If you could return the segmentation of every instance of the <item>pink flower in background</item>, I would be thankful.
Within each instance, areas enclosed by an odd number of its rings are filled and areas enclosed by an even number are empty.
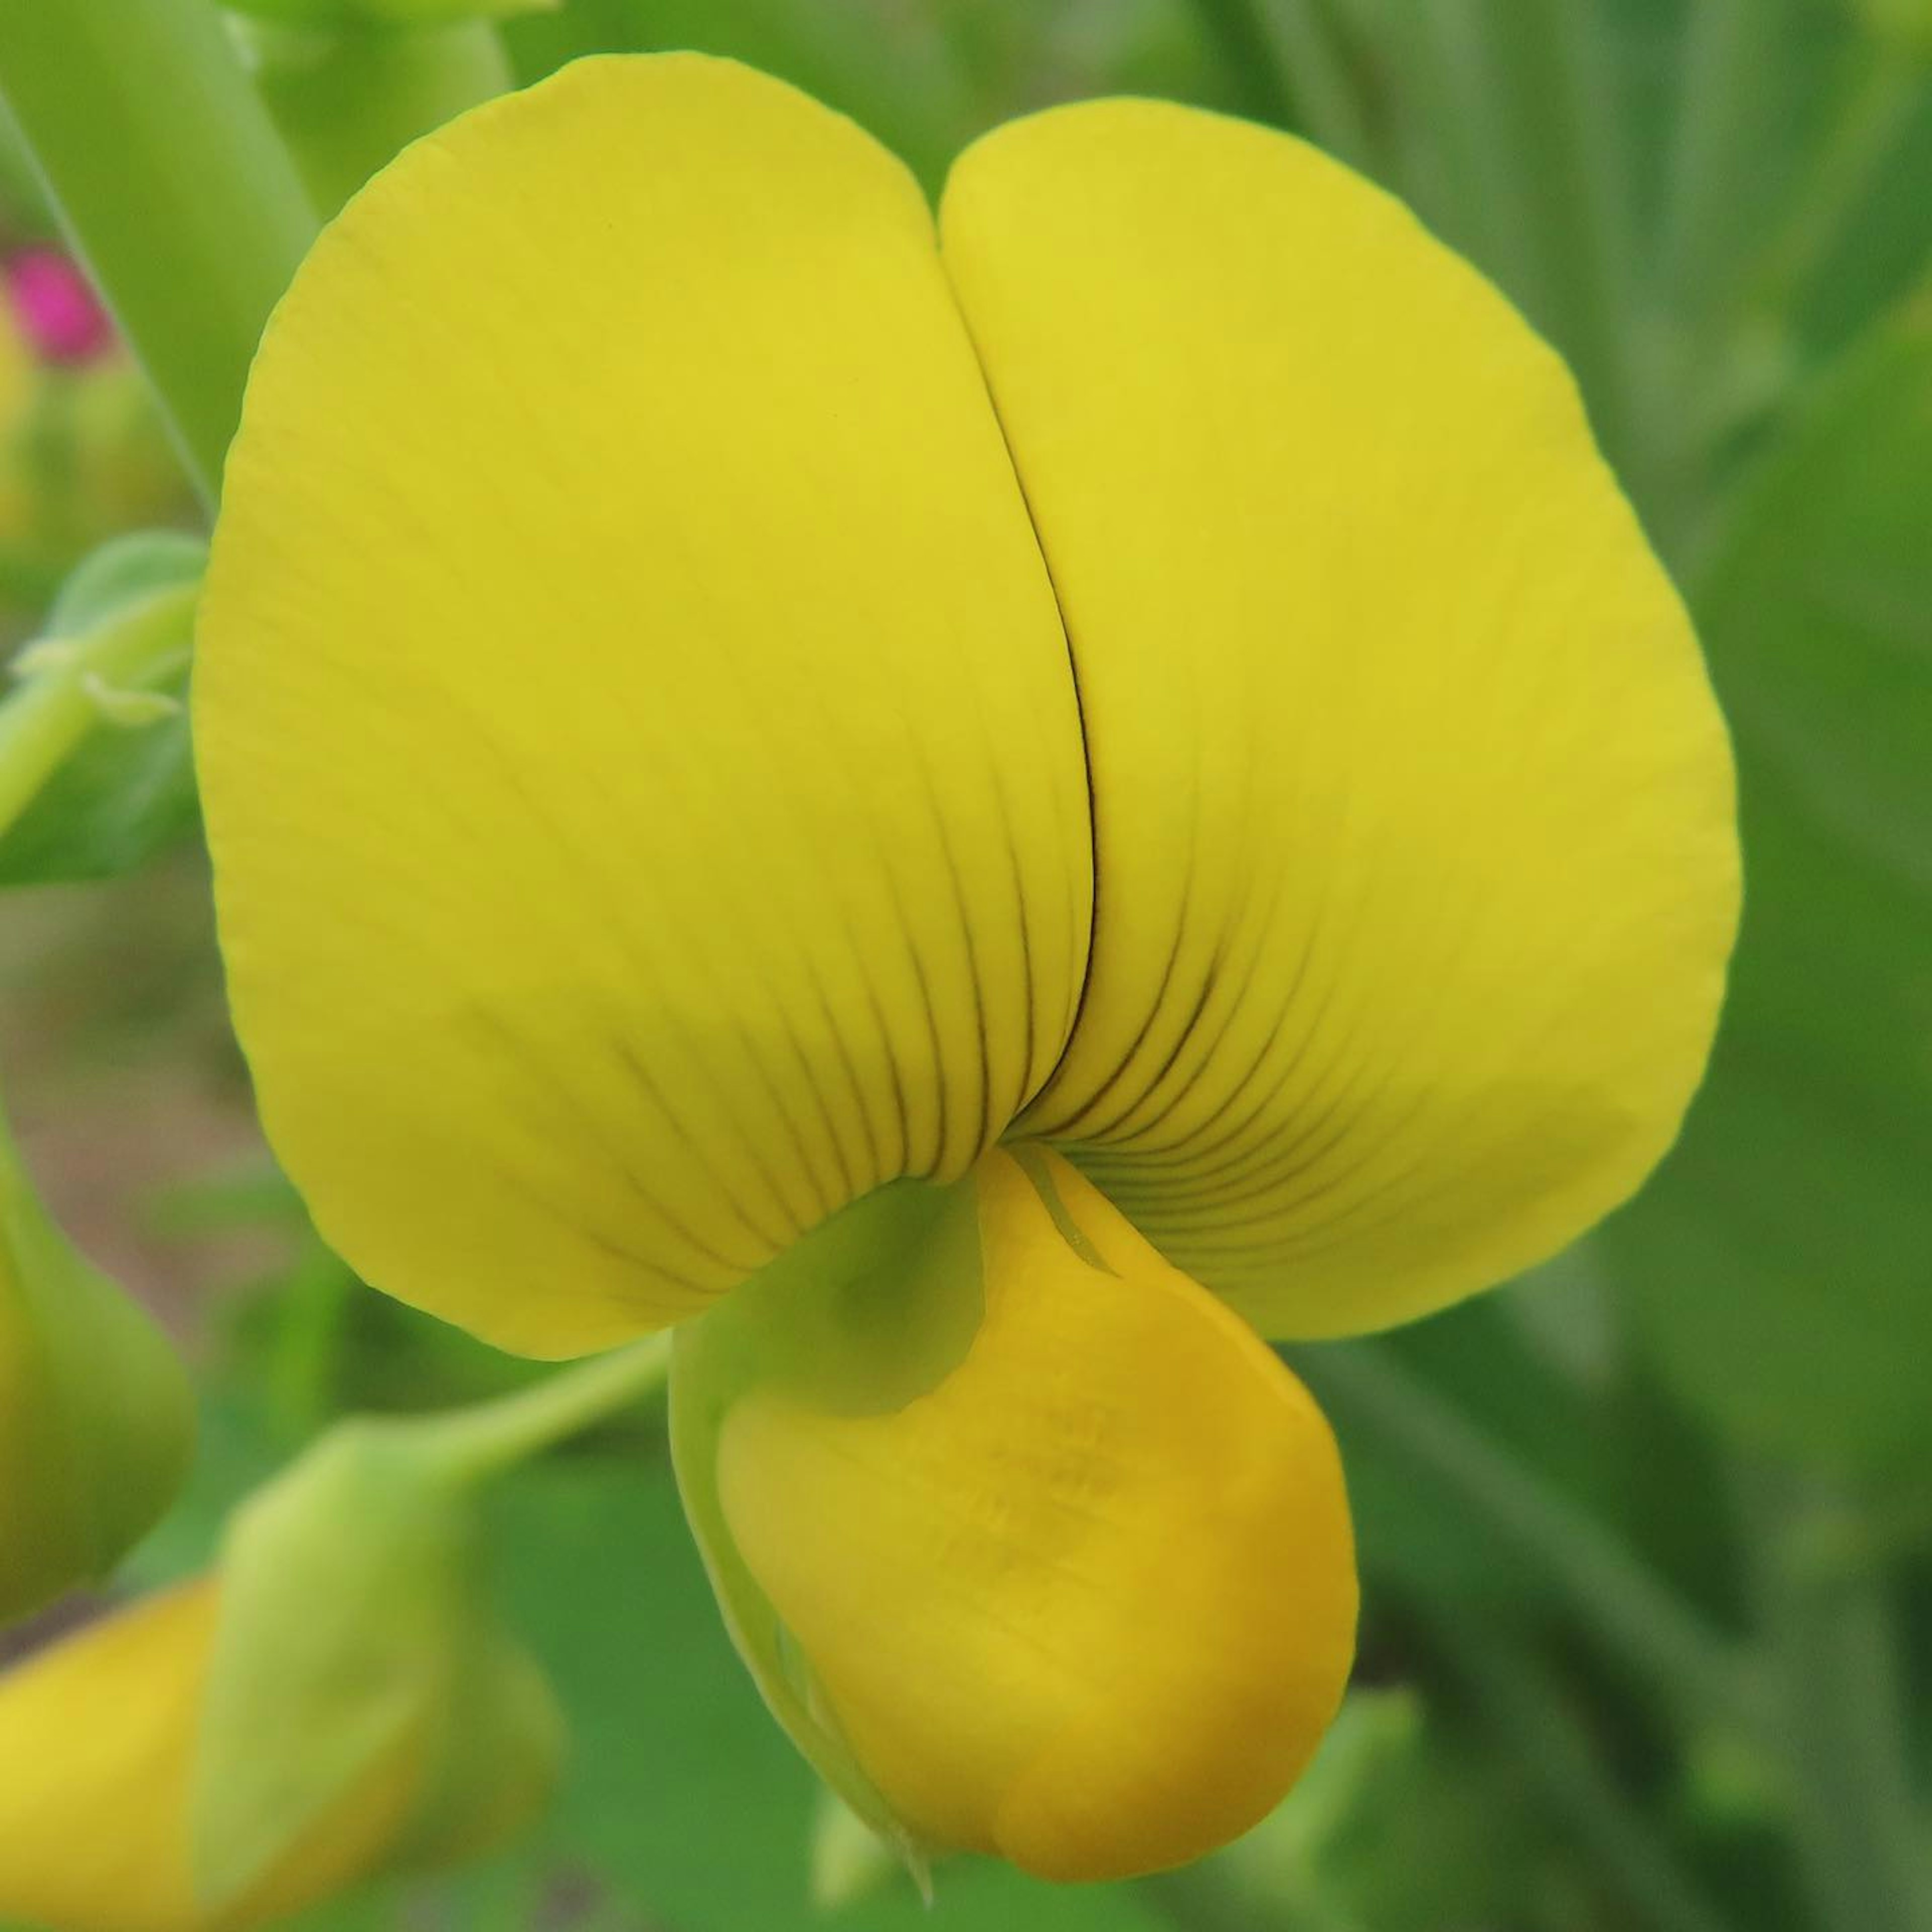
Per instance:
[[[4,271],[8,297],[18,324],[40,357],[52,362],[74,364],[92,362],[108,352],[114,342],[112,325],[81,270],[56,248],[32,245],[17,251],[6,261]]]

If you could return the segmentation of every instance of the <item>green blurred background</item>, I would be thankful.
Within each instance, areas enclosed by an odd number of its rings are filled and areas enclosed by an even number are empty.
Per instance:
[[[1294,1352],[1338,1427],[1356,1504],[1368,1602],[1357,1691],[1302,1790],[1251,1839],[1194,1870],[1136,1886],[1058,1892],[982,1864],[944,1868],[932,1910],[820,1804],[730,1652],[684,1526],[656,1427],[608,1431],[510,1481],[496,1506],[496,1561],[506,1606],[554,1670],[575,1733],[567,1786],[542,1832],[487,1869],[386,1886],[305,1918],[314,1927],[741,1932],[930,1924],[938,1932],[1132,1932],[1163,1925],[1288,1932],[1925,1932],[1932,1924],[1932,5],[1925,0],[571,0],[489,26],[520,80],[585,51],[695,46],[747,58],[845,108],[937,184],[955,152],[994,122],[1053,100],[1130,91],[1208,104],[1293,128],[1390,185],[1501,284],[1576,368],[1602,442],[1694,608],[1740,751],[1749,907],[1722,1040],[1681,1146],[1639,1202],[1534,1278],[1391,1337]],[[182,728],[104,736],[0,842],[0,1066],[25,1150],[52,1205],[88,1250],[160,1311],[198,1365],[206,1428],[190,1493],[133,1565],[144,1583],[205,1561],[225,1507],[345,1409],[431,1407],[506,1385],[527,1371],[358,1286],[316,1240],[260,1143],[223,1009]],[[32,638],[66,570],[106,535],[198,516],[130,363],[110,348],[61,359],[26,343],[0,374],[0,600],[10,640]],[[0,173],[0,255],[58,237],[17,153]]]

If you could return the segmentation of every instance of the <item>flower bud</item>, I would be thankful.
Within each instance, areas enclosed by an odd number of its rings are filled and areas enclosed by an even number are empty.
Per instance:
[[[226,1907],[266,1883],[304,1834],[325,1830],[350,1791],[382,1786],[394,1792],[393,1813],[370,1852],[371,1866],[428,1862],[469,1855],[518,1829],[547,1798],[560,1759],[561,1723],[541,1675],[496,1625],[478,1581],[474,1509],[467,1485],[429,1450],[424,1432],[410,1424],[360,1420],[338,1426],[294,1467],[238,1510],[224,1543],[221,1616],[205,1691],[192,1812],[195,1876],[203,1903]]]
[[[34,1196],[0,1129],[0,1623],[24,1616],[76,1584],[100,1579],[158,1517],[172,1498],[186,1466],[193,1436],[193,1402],[184,1374],[166,1341],[146,1315],[70,1246]]]
[[[459,1488],[410,1444],[406,1426],[354,1424],[340,1429],[236,1514],[214,1576],[134,1604],[38,1653],[0,1678],[0,1919],[19,1915],[60,1932],[246,1932],[391,1870],[465,1857],[496,1844],[524,1824],[548,1794],[559,1761],[561,1725],[542,1675],[493,1622],[476,1590],[470,1508]]]

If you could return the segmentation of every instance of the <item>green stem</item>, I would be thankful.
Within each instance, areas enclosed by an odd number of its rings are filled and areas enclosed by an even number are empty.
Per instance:
[[[1608,1773],[1595,1743],[1569,1705],[1567,1690],[1552,1672],[1518,1643],[1502,1644],[1456,1618],[1444,1618],[1434,1628],[1453,1666],[1474,1695],[1483,1716],[1530,1775],[1533,1792],[1589,1853],[1630,1906],[1658,1932],[1725,1932],[1725,1927],[1666,1840]]]
[[[32,674],[0,705],[0,830],[10,824],[82,740],[103,724],[100,693],[137,690],[181,659],[188,649],[198,586],[186,586],[157,593],[109,625],[69,646]]]
[[[495,1474],[661,1390],[668,1378],[671,1354],[669,1334],[663,1333],[561,1370],[523,1390],[446,1415],[428,1418],[410,1425],[455,1473],[471,1480]]]
[[[1335,1420],[1345,1443],[1353,1430],[1380,1441],[1454,1508],[1508,1546],[1562,1592],[1576,1616],[1605,1646],[1688,1706],[1759,1729],[1764,1708],[1760,1687],[1732,1646],[1672,1593],[1615,1536],[1582,1515],[1492,1445],[1462,1416],[1372,1343],[1349,1343],[1296,1351],[1293,1365]]]
[[[316,1237],[310,1236],[278,1299],[277,1328],[266,1378],[272,1411],[292,1438],[304,1438],[323,1426],[332,1411],[341,1344],[357,1282],[352,1270]]]
[[[208,0],[0,0],[0,88],[71,238],[153,385],[203,498],[212,507],[249,367],[263,323],[315,232],[314,213],[295,170]]]
[[[506,91],[513,82],[508,61],[495,29],[484,21],[414,28],[364,24],[314,28],[238,21],[236,32],[265,100],[291,152],[316,207],[326,218],[407,145],[473,105]]]
[[[1882,1580],[1864,1564],[1846,1559],[1845,1505],[1819,1481],[1763,1475],[1746,1484],[1746,1516],[1753,1524],[1760,1613],[1775,1665],[1778,1715],[1797,1813],[1797,1844],[1820,1928],[1828,1932],[1932,1932],[1932,1862],[1916,1813],[1902,1716],[1905,1706],[1898,1636]]]

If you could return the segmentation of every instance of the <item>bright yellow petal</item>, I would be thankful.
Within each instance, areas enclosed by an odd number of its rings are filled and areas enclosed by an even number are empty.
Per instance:
[[[1094,784],[1098,883],[1091,985],[1068,1057],[1022,1125],[1063,1144],[1169,1258],[1276,1334],[1334,1334],[1409,1317],[1504,1276],[1556,1247],[1632,1190],[1670,1142],[1705,1060],[1735,922],[1738,881],[1727,742],[1684,613],[1593,446],[1569,376],[1496,293],[1379,191],[1290,137],[1177,106],[1122,100],[1054,111],[994,132],[958,163],[943,206],[944,247],[1057,584],[1079,680]]]
[[[1339,1464],[1325,1422],[1299,1384],[1238,1318],[1166,1264],[1064,1161],[1029,1154],[1054,1209],[1012,1156],[991,1154],[977,1171],[985,1316],[962,1360],[928,1391],[884,1414],[768,1388],[744,1395],[725,1418],[718,1448],[718,1492],[738,1552],[806,1658],[830,1722],[899,1820],[931,1844],[995,1852],[1042,1876],[1066,1880],[1112,1877],[1184,1862],[1231,1838],[1264,1814],[1299,1773],[1339,1700],[1351,1656],[1356,1599],[1351,1535]]]
[[[606,1342],[700,1304],[846,1202],[893,1175],[962,1173],[1051,1069],[1072,1020],[1090,916],[1090,856],[1076,699],[1052,592],[913,179],[856,128],[780,84],[726,62],[669,56],[592,61],[469,116],[406,153],[326,233],[268,330],[229,468],[197,650],[196,734],[235,1008],[272,1140],[332,1240],[374,1282],[516,1348],[556,1354]]]
[[[182,1932],[196,1925],[188,1861],[187,1791],[201,1670],[212,1636],[215,1592],[206,1584],[158,1596],[95,1624],[0,1676],[0,1916],[43,1922],[68,1932]]]
[[[414,1792],[413,1760],[401,1753],[361,1783],[233,1910],[212,1916],[196,1905],[190,1870],[189,1812],[192,1760],[219,1600],[214,1583],[205,1580],[148,1598],[94,1622],[0,1676],[0,1917],[22,1918],[64,1932],[236,1932],[275,1922],[370,1874],[398,1837]]]

